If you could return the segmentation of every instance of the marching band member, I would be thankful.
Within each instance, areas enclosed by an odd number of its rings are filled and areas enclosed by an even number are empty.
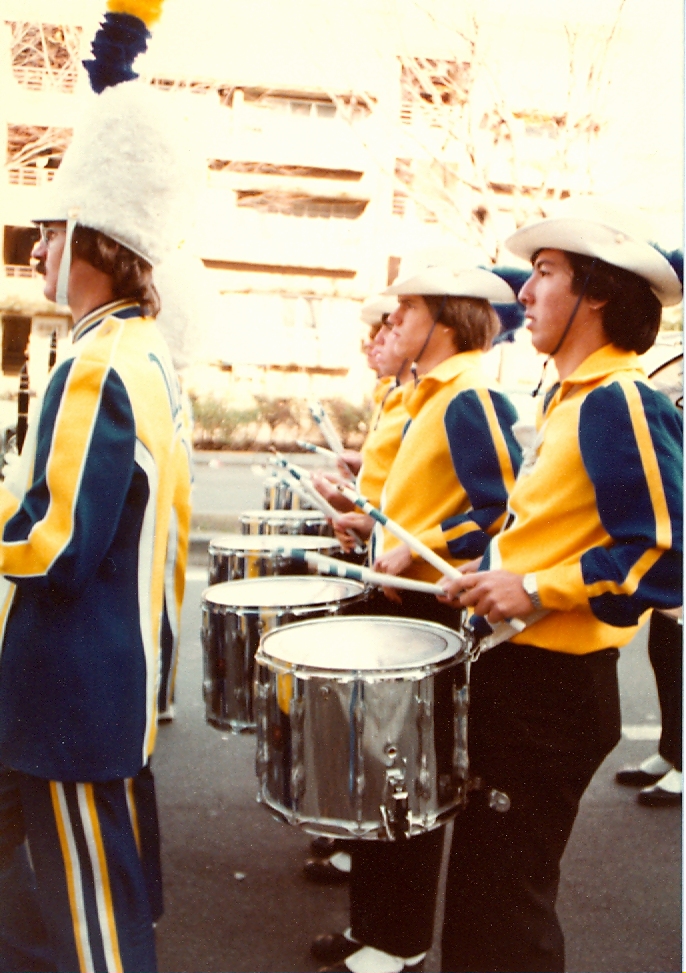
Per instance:
[[[396,351],[395,344],[390,338],[390,328],[385,320],[377,334],[373,361],[379,380],[374,392],[374,407],[369,425],[369,431],[362,448],[356,488],[375,504],[379,505],[384,482],[400,444],[403,431],[409,418],[403,403],[403,385],[410,377],[409,362]],[[348,880],[350,872],[350,842],[345,839],[329,839],[320,837],[313,840],[310,846],[315,857],[306,860],[303,870],[306,878],[312,881],[335,884]],[[397,305],[397,299],[388,296],[370,301],[363,308],[363,320],[365,313],[376,316],[382,312],[385,319]],[[331,490],[330,502],[342,501],[347,510],[353,509],[353,504],[330,487],[331,480],[318,475],[313,481],[329,500],[327,490]],[[363,514],[354,514],[349,517],[358,536],[367,537],[371,532],[370,518]],[[346,533],[345,543],[351,538]]]
[[[500,327],[490,301],[511,302],[515,296],[504,280],[478,266],[477,255],[436,251],[416,254],[403,261],[397,282],[386,292],[397,296],[400,304],[390,317],[392,342],[399,357],[410,361],[411,379],[403,386],[403,404],[410,418],[385,482],[382,504],[383,511],[457,566],[481,553],[505,517],[507,496],[516,476],[520,453],[511,430],[517,413],[504,396],[490,387],[481,367],[482,357]],[[356,841],[351,876],[351,927],[347,932],[321,935],[311,945],[315,957],[333,964],[325,969],[383,973],[420,970],[431,941],[444,829],[439,828],[402,842]],[[382,553],[373,564],[378,571],[437,581],[439,572],[415,559],[407,547],[385,534]],[[401,604],[385,600],[385,613],[455,624],[454,614],[439,607],[433,596],[403,591]],[[343,527],[353,515],[342,516]]]
[[[190,472],[181,429],[181,399],[169,351],[154,321],[159,305],[151,270],[185,232],[182,224],[195,172],[179,154],[179,133],[163,97],[134,81],[108,86],[107,77],[130,78],[130,63],[103,67],[96,56],[93,66],[98,91],[77,128],[37,221],[42,235],[34,253],[45,272],[44,296],[70,307],[75,322],[71,350],[54,369],[22,453],[24,485],[19,498],[0,486],[0,572],[4,575],[0,619],[0,883],[26,839],[30,852],[30,874],[18,875],[25,886],[12,891],[26,906],[22,936],[30,927],[34,941],[20,947],[5,911],[0,922],[0,963],[4,969],[46,969],[36,951],[44,948],[48,969],[66,973],[117,970],[139,973],[156,969],[153,923],[161,911],[155,798],[149,762],[155,744],[161,620],[172,509],[180,542],[189,529]],[[129,13],[107,13],[109,28],[125,18],[125,36],[141,41],[148,28]],[[95,38],[94,50],[108,46],[105,27]],[[147,4],[136,2],[142,16]]]
[[[511,808],[503,814],[489,808],[483,792],[475,793],[455,821],[448,876],[442,944],[442,970],[490,973],[497,971],[564,971],[564,939],[555,909],[561,859],[583,794],[598,766],[621,738],[617,671],[618,648],[629,642],[651,608],[676,608],[682,600],[682,439],[680,415],[666,397],[651,386],[637,358],[653,344],[660,325],[661,306],[679,303],[682,287],[666,259],[628,224],[627,215],[589,199],[561,207],[558,215],[519,230],[506,242],[514,254],[532,260],[532,274],[519,293],[535,348],[554,359],[558,378],[542,398],[537,437],[511,494],[509,525],[461,578],[442,581],[448,596],[493,623],[545,609],[547,614],[520,634],[482,654],[471,669],[469,746],[471,771],[507,797]]]

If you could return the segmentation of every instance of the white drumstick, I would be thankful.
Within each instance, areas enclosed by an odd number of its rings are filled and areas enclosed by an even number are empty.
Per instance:
[[[372,505],[366,498],[359,495],[354,491],[339,484],[337,488],[341,494],[383,526],[392,534],[405,543],[415,552],[444,575],[453,578],[458,577],[462,574],[457,568],[442,558],[426,545],[394,521]]]
[[[309,408],[313,418],[319,427],[326,441],[333,451],[338,455],[342,453],[344,448],[342,443],[338,435],[326,413],[321,403],[318,401],[313,405],[309,403]]]
[[[276,453],[274,462],[295,481],[299,483],[301,490],[306,492],[308,499],[317,505],[321,511],[335,523],[340,519],[341,515],[316,489],[312,483],[310,475],[303,469],[288,462],[281,454]],[[366,548],[365,543],[353,529],[347,528],[345,532],[356,545],[356,553],[363,553]]]
[[[366,498],[357,495],[354,491],[339,485],[338,489],[345,497],[386,528],[396,537],[406,543],[413,550],[444,575],[453,578],[461,576],[462,572],[441,557],[394,521],[372,505]],[[520,633],[533,622],[524,621],[518,618],[512,618],[501,624],[507,625],[511,634]],[[499,641],[505,641],[508,636],[503,636]],[[533,615],[528,617],[538,621]]]
[[[329,449],[303,441],[297,441],[297,445],[301,448],[309,452],[318,454],[331,460],[342,466],[349,476],[350,480],[354,481],[355,477],[352,471],[347,464],[342,459],[340,455]]]
[[[390,587],[435,595],[439,595],[444,592],[438,585],[398,576],[381,573],[362,566],[353,565],[313,552],[297,549],[293,549],[288,552],[293,559],[303,560],[310,566],[316,568],[319,574],[355,580],[381,587]]]

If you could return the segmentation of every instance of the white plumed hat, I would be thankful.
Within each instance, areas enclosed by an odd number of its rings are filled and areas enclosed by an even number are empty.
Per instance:
[[[187,120],[173,108],[177,100],[139,81],[130,81],[108,88],[90,99],[54,179],[46,192],[35,222],[73,220],[76,224],[99,230],[154,265],[179,246],[187,235],[202,169],[192,147],[194,142],[184,131]]]

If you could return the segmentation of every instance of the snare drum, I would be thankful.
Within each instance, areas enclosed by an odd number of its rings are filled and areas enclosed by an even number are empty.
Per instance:
[[[221,582],[278,575],[301,575],[309,573],[306,564],[290,556],[289,550],[302,549],[332,556],[342,553],[340,546],[334,538],[297,535],[251,535],[232,533],[217,535],[210,542],[208,550],[209,558],[209,584],[213,585]]]
[[[362,616],[308,621],[266,634],[256,655],[255,710],[258,739],[257,754],[258,798],[275,816],[314,834],[336,837],[392,840],[434,829],[449,819],[465,801],[468,775],[467,726],[469,664],[466,639],[452,629],[437,624],[399,618]]]
[[[365,599],[365,587],[358,582],[314,576],[288,578],[272,577],[227,582],[210,587],[203,593],[201,634],[204,660],[204,694],[207,722],[221,730],[236,732],[254,728],[252,697],[254,657],[262,635],[288,623],[354,610]]]
[[[333,528],[326,518],[324,514],[319,511],[303,510],[251,510],[245,511],[239,516],[241,534],[259,534],[325,536],[334,537]]]
[[[313,505],[301,497],[278,478],[269,477],[264,484],[264,508],[267,510],[288,510],[313,509]]]

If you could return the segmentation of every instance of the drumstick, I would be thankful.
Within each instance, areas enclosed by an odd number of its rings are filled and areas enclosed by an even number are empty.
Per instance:
[[[296,441],[296,445],[309,452],[319,454],[335,461],[338,459],[337,455],[333,450],[322,447],[321,446],[304,441]]]
[[[331,448],[333,452],[339,455],[343,452],[344,447],[339,437],[329,419],[321,403],[317,401],[314,405],[308,404],[312,417],[318,426],[328,444]]]
[[[316,504],[323,513],[335,523],[340,519],[341,515],[316,489],[312,483],[311,478],[305,470],[290,463],[277,452],[274,461],[299,484],[300,490],[295,490]],[[356,553],[363,553],[366,549],[365,543],[353,529],[347,528],[346,533],[354,542],[356,546]],[[292,484],[284,480],[286,486],[296,486]]]
[[[426,545],[376,508],[364,497],[344,486],[338,485],[337,490],[349,500],[383,526],[392,534],[400,540],[404,542],[415,552],[444,575],[453,578],[458,577],[462,574],[458,569],[442,558]]]
[[[338,484],[337,489],[348,499],[387,529],[392,534],[405,543],[413,550],[444,575],[453,578],[461,576],[462,572],[441,557],[394,521],[372,505],[366,498],[359,496],[353,491]],[[510,634],[522,632],[530,623],[525,622],[518,618],[510,618],[505,624],[510,628]],[[499,641],[505,641],[506,636]]]
[[[309,452],[321,455],[337,463],[337,465],[342,466],[347,473],[350,480],[354,482],[355,476],[350,468],[340,455],[329,449],[303,441],[297,441],[297,445],[301,448]]]
[[[383,587],[390,587],[436,595],[443,594],[443,589],[438,585],[398,576],[390,575],[377,572],[363,566],[356,566],[313,552],[297,549],[288,550],[289,555],[294,559],[305,561],[310,566],[316,568],[319,574],[323,575],[341,577]]]

